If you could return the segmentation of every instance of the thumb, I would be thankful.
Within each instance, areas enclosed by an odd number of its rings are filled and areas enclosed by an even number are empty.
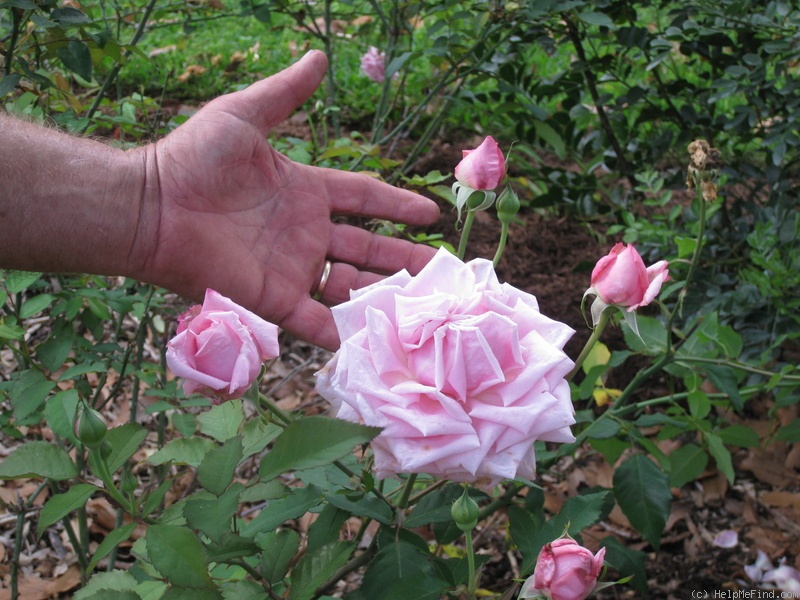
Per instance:
[[[254,125],[265,134],[270,128],[286,119],[313,94],[320,84],[326,73],[328,61],[325,54],[318,50],[311,50],[293,65],[263,80],[257,82],[238,93],[236,111],[238,115]]]

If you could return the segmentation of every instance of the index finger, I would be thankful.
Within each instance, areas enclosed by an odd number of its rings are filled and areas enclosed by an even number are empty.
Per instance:
[[[433,223],[439,218],[440,210],[434,201],[414,192],[404,190],[362,174],[336,170],[312,168],[326,171],[323,178],[330,201],[331,213],[385,219],[396,222],[420,225]]]

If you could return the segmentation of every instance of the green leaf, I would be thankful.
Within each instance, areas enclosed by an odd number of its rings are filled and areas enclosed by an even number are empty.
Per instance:
[[[138,450],[141,444],[147,436],[148,432],[143,426],[137,423],[127,423],[120,426],[109,429],[104,439],[110,443],[112,450],[106,460],[109,470],[113,473],[123,466],[128,459]]]
[[[730,453],[723,443],[721,438],[717,435],[709,432],[703,432],[708,445],[709,452],[716,462],[718,468],[726,477],[731,485],[734,482],[735,476]]]
[[[285,577],[292,559],[298,551],[300,542],[298,534],[291,529],[283,529],[279,531],[261,534],[256,537],[256,543],[262,548],[261,563],[261,575],[269,584],[274,586]]]
[[[85,586],[75,592],[73,596],[73,600],[95,600],[99,598],[106,600],[118,599],[123,600],[140,600],[139,596],[132,591],[136,587],[137,582],[133,575],[127,571],[117,570],[109,572],[102,572],[94,574]]]
[[[559,158],[564,158],[566,154],[566,145],[563,139],[552,126],[542,121],[536,120],[532,122],[538,136],[553,148]]]
[[[386,600],[439,600],[441,591],[450,586],[441,577],[433,565],[431,554],[413,544],[401,539],[382,548],[370,563],[361,586],[361,594],[363,598]]]
[[[171,440],[160,449],[150,456],[149,462],[154,465],[159,465],[171,462],[182,464],[194,467],[198,467],[207,453],[212,449],[218,446],[212,441],[206,438],[193,437],[195,438],[179,438]]]
[[[221,582],[224,600],[270,600],[263,587],[253,581],[243,580],[238,581]],[[320,598],[326,600],[325,595]]]
[[[53,496],[46,502],[41,511],[37,528],[37,539],[41,537],[45,530],[51,525],[66,516],[71,512],[85,505],[86,501],[99,489],[96,486],[88,484],[75,484],[67,492]]]
[[[79,401],[78,391],[73,388],[67,390],[59,391],[47,400],[44,411],[45,420],[54,433],[60,437],[70,441],[73,444],[77,442],[73,429]]]
[[[37,272],[18,271],[6,270],[3,273],[7,290],[11,294],[16,294],[28,288],[40,278],[42,274]]]
[[[394,521],[394,516],[392,508],[382,499],[371,495],[367,495],[357,500],[350,500],[345,495],[336,493],[326,495],[329,503],[354,515],[366,517],[374,520],[385,525],[392,525]]]
[[[0,98],[10,93],[14,90],[21,79],[22,78],[20,74],[13,73],[4,76],[0,81]]]
[[[69,479],[78,475],[77,468],[66,451],[48,442],[42,441],[32,441],[20,446],[10,455],[0,463],[0,479],[14,479],[40,477],[57,481]]]
[[[72,7],[61,7],[53,10],[50,14],[50,18],[58,22],[63,25],[75,25],[89,23],[90,20],[84,13],[77,9]]]
[[[263,451],[269,443],[273,441],[281,432],[282,428],[272,423],[265,423],[260,419],[251,419],[246,422],[241,429],[243,452],[243,459]]]
[[[48,339],[37,347],[36,351],[38,359],[45,368],[52,373],[60,369],[63,365],[72,350],[75,339],[72,329],[61,321],[57,321],[61,326],[54,326],[54,331]]]
[[[71,71],[75,73],[85,80],[90,81],[92,77],[92,60],[90,50],[86,44],[77,40],[71,40],[67,45],[57,50],[56,53],[66,67]]]
[[[351,516],[346,510],[342,510],[333,505],[328,504],[320,511],[317,518],[311,525],[308,530],[308,535],[307,548],[310,553],[327,544],[339,540],[342,528],[346,520]]]
[[[92,572],[100,560],[104,558],[119,544],[129,538],[137,526],[137,523],[128,523],[112,530],[106,535],[95,551],[87,568],[87,572]]]
[[[197,475],[201,485],[207,490],[218,496],[222,494],[233,479],[235,471],[243,454],[242,436],[235,436],[227,440],[222,446],[212,448],[204,457],[198,468]]]
[[[222,443],[235,436],[239,433],[239,429],[244,419],[241,400],[235,399],[213,407],[208,411],[198,416],[198,424],[200,432],[213,438]]]
[[[228,562],[233,559],[254,556],[258,554],[260,550],[259,546],[252,540],[238,535],[232,532],[227,532],[222,535],[219,543],[211,542],[206,542],[206,552],[210,562]]]
[[[629,548],[620,543],[614,536],[607,536],[601,541],[600,546],[606,548],[606,554],[605,559],[607,563],[613,565],[615,570],[623,577],[632,576],[631,586],[632,584],[639,593],[639,597],[645,598],[648,597],[648,587],[646,567],[646,562],[647,556],[645,552]]]
[[[221,592],[215,589],[200,589],[192,587],[170,587],[159,600],[224,600]]]
[[[706,366],[705,370],[711,382],[716,388],[730,397],[731,403],[737,412],[742,412],[744,405],[744,401],[739,392],[736,374],[731,367],[723,366]]]
[[[616,29],[616,26],[612,19],[606,14],[594,11],[584,11],[577,14],[580,20],[587,24],[610,28],[611,29]]]
[[[672,499],[667,475],[655,464],[643,454],[635,454],[618,467],[613,476],[614,494],[621,509],[631,523],[657,551],[659,547],[661,536],[669,514]]]
[[[695,444],[691,443],[687,443],[670,453],[669,458],[671,465],[670,474],[670,486],[679,488],[698,478],[706,468],[708,461],[708,455],[704,450]]]
[[[55,298],[49,294],[39,294],[24,302],[20,308],[19,314],[20,318],[24,319],[29,318],[45,310],[51,305]]]
[[[142,497],[142,515],[147,516],[157,509],[171,487],[173,482],[172,478],[167,478],[153,492],[148,492],[147,495]]]
[[[411,529],[432,523],[437,523],[448,522],[452,520],[451,511],[451,507],[454,501],[462,495],[463,489],[457,485],[449,485],[444,488],[437,490],[423,497],[413,508],[410,513],[403,522],[404,527]]]
[[[799,418],[780,428],[777,433],[775,439],[779,441],[794,443],[800,442],[800,418]]]
[[[200,588],[209,587],[213,585],[207,570],[207,564],[203,547],[198,538],[187,528],[173,525],[151,525],[146,533],[147,553],[151,563],[161,574],[173,584],[178,586]]]
[[[657,319],[640,315],[637,319],[639,336],[625,323],[623,329],[626,343],[632,350],[652,355],[661,355],[666,349],[667,334],[664,325]]]
[[[288,471],[305,469],[325,465],[341,458],[350,453],[356,445],[367,443],[381,432],[379,428],[369,427],[339,419],[316,417],[303,417],[292,422],[275,441],[273,447],[262,460],[259,473],[262,480],[268,480]]]
[[[242,534],[248,537],[252,537],[260,533],[270,531],[289,520],[297,518],[303,515],[312,507],[319,503],[321,499],[321,491],[316,487],[312,485],[302,488],[292,488],[292,493],[283,498],[270,502],[268,507],[263,510],[251,521],[242,527]]]
[[[219,543],[225,533],[231,532],[232,526],[232,519],[238,508],[239,502],[239,495],[244,488],[241,484],[237,484],[218,497],[199,494],[188,498],[183,507],[183,514],[191,527],[200,531],[206,535],[212,540]]]
[[[39,370],[27,370],[20,375],[14,382],[10,392],[10,397],[11,403],[14,408],[14,416],[16,420],[21,421],[34,414],[42,405],[55,384],[44,376]]]
[[[721,430],[717,430],[716,434],[724,444],[741,447],[756,447],[760,446],[760,440],[758,434],[751,428],[744,425],[736,424]]]
[[[697,419],[704,419],[710,413],[711,407],[711,402],[707,395],[702,390],[696,389],[688,393],[687,402],[689,408],[690,414]]]
[[[305,554],[292,570],[290,577],[291,584],[289,595],[289,600],[310,600],[315,597],[316,589],[323,583],[340,567],[344,564],[355,549],[356,544],[347,542],[335,542],[319,548],[316,552]]]
[[[516,506],[508,508],[510,523],[509,531],[523,558],[520,568],[521,572],[528,573],[533,571],[541,549],[545,544],[558,538],[563,532],[563,526],[559,526],[553,519],[544,522],[543,526],[538,526],[530,513]]]
[[[612,507],[607,506],[611,491],[602,491],[572,497],[568,499],[555,518],[558,529],[568,528],[567,532],[571,535],[576,535],[586,528],[594,524],[606,516]]]

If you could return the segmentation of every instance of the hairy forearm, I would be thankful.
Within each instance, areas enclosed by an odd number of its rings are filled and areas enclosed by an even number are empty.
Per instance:
[[[0,268],[40,271],[77,272],[125,275],[131,274],[130,256],[139,223],[139,209],[144,187],[144,164],[140,153],[123,151],[93,140],[72,136],[0,113]]]

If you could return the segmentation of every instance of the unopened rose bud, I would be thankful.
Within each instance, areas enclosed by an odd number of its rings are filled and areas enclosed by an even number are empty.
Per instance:
[[[465,532],[470,531],[476,527],[480,513],[480,510],[477,504],[468,494],[465,488],[463,495],[452,504],[451,511],[451,516],[459,529]]]
[[[486,191],[495,189],[501,182],[505,174],[505,158],[497,143],[491,136],[487,136],[481,144],[475,150],[462,150],[463,158],[455,169],[455,176],[459,183],[474,190],[482,190]]]
[[[87,405],[84,405],[77,422],[76,431],[77,438],[88,448],[96,448],[101,445],[105,438],[107,431],[107,427],[105,421],[100,413]]]
[[[509,184],[500,195],[497,201],[497,215],[501,223],[509,223],[515,218],[519,211],[520,207],[520,201],[518,196]]]

